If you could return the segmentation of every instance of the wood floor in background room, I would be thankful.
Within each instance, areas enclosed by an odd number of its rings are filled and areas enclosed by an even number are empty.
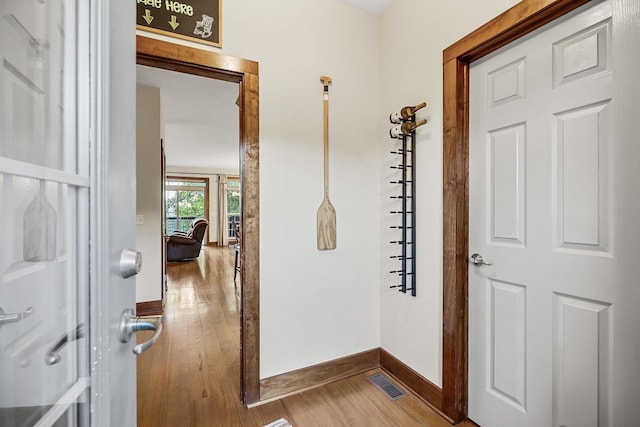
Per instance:
[[[244,408],[240,402],[239,380],[240,376],[239,353],[239,289],[233,284],[234,253],[231,248],[207,247],[197,260],[181,263],[168,263],[168,288],[163,333],[155,345],[137,358],[137,379],[138,427],[238,426],[249,427],[263,426],[280,418],[286,418],[294,427],[339,426],[355,427],[394,426],[444,427],[450,425],[415,396],[411,395],[392,402],[368,380],[367,376],[378,371],[373,371],[251,409]],[[139,343],[149,338],[151,333],[139,334]]]

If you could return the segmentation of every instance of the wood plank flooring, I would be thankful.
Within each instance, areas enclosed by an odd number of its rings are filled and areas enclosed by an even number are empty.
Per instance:
[[[245,408],[240,402],[239,325],[239,288],[233,283],[234,253],[230,248],[207,247],[197,260],[181,263],[170,263],[167,268],[168,288],[163,333],[155,345],[137,358],[138,427],[194,427],[198,426],[243,427],[261,427],[284,416],[294,427],[354,427],[401,426],[446,427],[448,423],[413,394],[392,402],[367,379],[375,370],[296,395],[250,409]],[[151,332],[138,334],[139,342],[149,339]]]

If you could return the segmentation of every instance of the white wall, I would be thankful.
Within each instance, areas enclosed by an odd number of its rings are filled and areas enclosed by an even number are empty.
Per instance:
[[[140,31],[144,35],[258,61],[260,69],[261,313],[261,379],[277,374],[381,346],[433,382],[441,384],[442,200],[442,49],[514,4],[516,0],[430,0],[398,0],[383,16],[371,15],[332,0],[238,0],[223,2],[222,50]],[[420,114],[431,121],[419,131],[417,160],[418,168],[418,298],[413,298],[388,289],[390,283],[389,240],[389,167],[394,161],[388,153],[388,113],[396,108],[425,100],[430,106]],[[322,199],[322,88],[318,76],[327,74],[335,80],[330,88],[330,194],[337,211],[338,245],[336,251],[316,251],[316,210]]]
[[[236,0],[223,2],[223,48],[211,50],[258,61],[260,69],[260,175],[261,309],[260,324],[261,340],[260,357],[262,378],[378,347],[380,316],[379,298],[380,206],[380,174],[375,121],[379,115],[379,18],[334,1],[320,0],[291,1]],[[316,248],[316,211],[323,198],[323,143],[321,75],[329,75],[334,79],[330,91],[330,195],[337,212],[337,250],[320,252]],[[189,44],[206,50],[205,45]]]
[[[383,83],[381,87],[383,115],[387,117],[389,113],[405,105],[427,101],[428,107],[417,114],[418,118],[427,118],[430,122],[418,130],[416,154],[417,228],[417,298],[408,297],[386,287],[391,278],[389,273],[397,264],[389,261],[389,255],[394,253],[386,246],[382,252],[380,273],[382,286],[381,305],[381,346],[435,384],[441,386],[442,366],[442,128],[442,50],[515,4],[517,0],[447,0],[397,0],[381,17],[380,38],[383,55],[381,67]],[[383,209],[383,223],[387,226],[395,222],[388,212],[393,204],[387,196],[394,193],[386,173],[382,180]],[[391,143],[387,137],[379,143],[382,148],[381,169],[388,171],[395,158],[386,150]],[[381,238],[383,247],[396,234],[386,230]],[[390,124],[385,124],[384,131],[388,130]]]
[[[162,236],[161,211],[162,207],[161,192],[162,181],[160,155],[162,131],[161,95],[159,88],[137,85],[136,152],[136,192],[136,215],[144,215],[144,224],[136,226],[136,248],[143,253],[143,267],[141,271],[136,277],[136,302],[161,300],[162,272]]]
[[[260,352],[261,378],[379,347],[379,277],[377,269],[380,235],[380,175],[378,155],[372,145],[376,140],[374,122],[379,108],[378,21],[376,17],[336,2],[324,0],[286,1],[252,1],[225,2],[226,32],[222,41],[238,55],[260,62],[261,224],[261,347]],[[316,212],[323,199],[323,109],[321,75],[331,76],[334,80],[329,90],[330,196],[337,212],[337,250],[320,252],[316,248]]]

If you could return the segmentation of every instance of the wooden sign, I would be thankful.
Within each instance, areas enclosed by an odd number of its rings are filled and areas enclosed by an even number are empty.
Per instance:
[[[137,0],[137,28],[144,30],[214,46],[221,47],[221,0]]]

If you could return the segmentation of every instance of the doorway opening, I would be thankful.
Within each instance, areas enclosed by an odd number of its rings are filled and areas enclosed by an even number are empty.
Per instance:
[[[237,83],[239,87],[238,105],[239,109],[240,145],[239,151],[241,192],[240,221],[242,225],[242,233],[240,249],[240,303],[241,307],[240,324],[240,381],[241,399],[246,406],[256,402],[260,399],[259,380],[259,180],[258,99],[258,64],[252,61],[170,43],[137,35],[137,64],[219,80]]]

